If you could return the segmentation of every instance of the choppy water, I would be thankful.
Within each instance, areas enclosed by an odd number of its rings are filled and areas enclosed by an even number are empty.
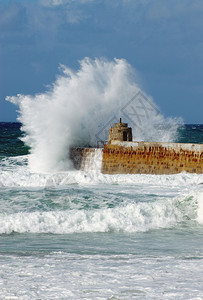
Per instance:
[[[203,174],[151,175],[102,175],[99,170],[101,163],[101,152],[98,148],[97,156],[90,168],[85,171],[71,171],[52,173],[32,173],[28,166],[28,149],[18,139],[20,133],[18,124],[1,124],[0,143],[0,299],[185,299],[203,299],[202,283],[203,273],[202,254],[203,242]],[[179,129],[178,141],[182,142],[203,143],[203,125],[188,125]]]

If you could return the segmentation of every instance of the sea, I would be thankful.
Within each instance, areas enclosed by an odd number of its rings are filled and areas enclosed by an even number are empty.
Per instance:
[[[148,175],[144,174],[124,175],[105,175],[100,173],[102,154],[102,150],[97,148],[93,163],[82,171],[72,169],[54,172],[39,172],[30,170],[28,162],[30,149],[21,140],[22,135],[20,123],[0,123],[0,299],[106,299],[110,300],[129,299],[161,299],[198,300],[203,299],[203,174],[190,174],[185,172],[173,175]],[[180,125],[177,136],[176,142],[191,143],[203,143],[203,125]]]

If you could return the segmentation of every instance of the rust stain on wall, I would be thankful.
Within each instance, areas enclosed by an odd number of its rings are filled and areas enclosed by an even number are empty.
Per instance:
[[[197,144],[180,144],[140,142],[135,143],[131,143],[114,145],[105,145],[103,151],[103,155],[101,172],[105,174],[175,174],[184,171],[191,173],[203,173],[203,145]],[[75,168],[82,170],[89,164],[96,150],[95,148],[72,148],[70,154],[70,156]]]
[[[160,143],[144,143],[140,142],[135,146],[109,145],[105,145],[103,152],[102,173],[107,174],[172,174],[179,173],[183,171],[191,173],[203,173],[203,156],[202,145],[189,145],[189,147],[186,143],[187,147],[183,144],[173,144],[171,148],[169,143],[165,145]],[[199,150],[193,150],[193,148],[199,148]],[[173,146],[177,145],[177,147]]]

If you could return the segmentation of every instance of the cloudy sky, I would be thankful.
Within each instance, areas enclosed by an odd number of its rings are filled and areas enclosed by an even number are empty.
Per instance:
[[[125,58],[137,72],[140,84],[147,95],[151,95],[162,113],[166,116],[182,117],[185,123],[203,123],[203,0],[197,0],[0,0],[0,121],[15,121],[17,113],[14,105],[5,101],[5,97],[19,94],[32,94],[44,92],[49,84],[54,82],[59,71],[59,65],[63,64],[74,69],[79,68],[78,61],[86,57],[104,57],[110,60],[114,58]]]

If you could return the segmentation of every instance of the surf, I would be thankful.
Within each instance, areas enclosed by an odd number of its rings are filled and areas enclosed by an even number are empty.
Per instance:
[[[173,228],[183,224],[189,226],[190,222],[196,222],[202,225],[202,193],[193,193],[181,197],[169,198],[156,197],[153,201],[127,201],[113,207],[93,209],[75,209],[73,204],[72,209],[64,210],[24,212],[23,211],[10,214],[1,214],[0,223],[0,234],[23,233],[42,233],[65,234],[79,233],[118,232],[132,233],[135,232],[146,232],[150,230]],[[73,192],[72,201],[75,197]]]

